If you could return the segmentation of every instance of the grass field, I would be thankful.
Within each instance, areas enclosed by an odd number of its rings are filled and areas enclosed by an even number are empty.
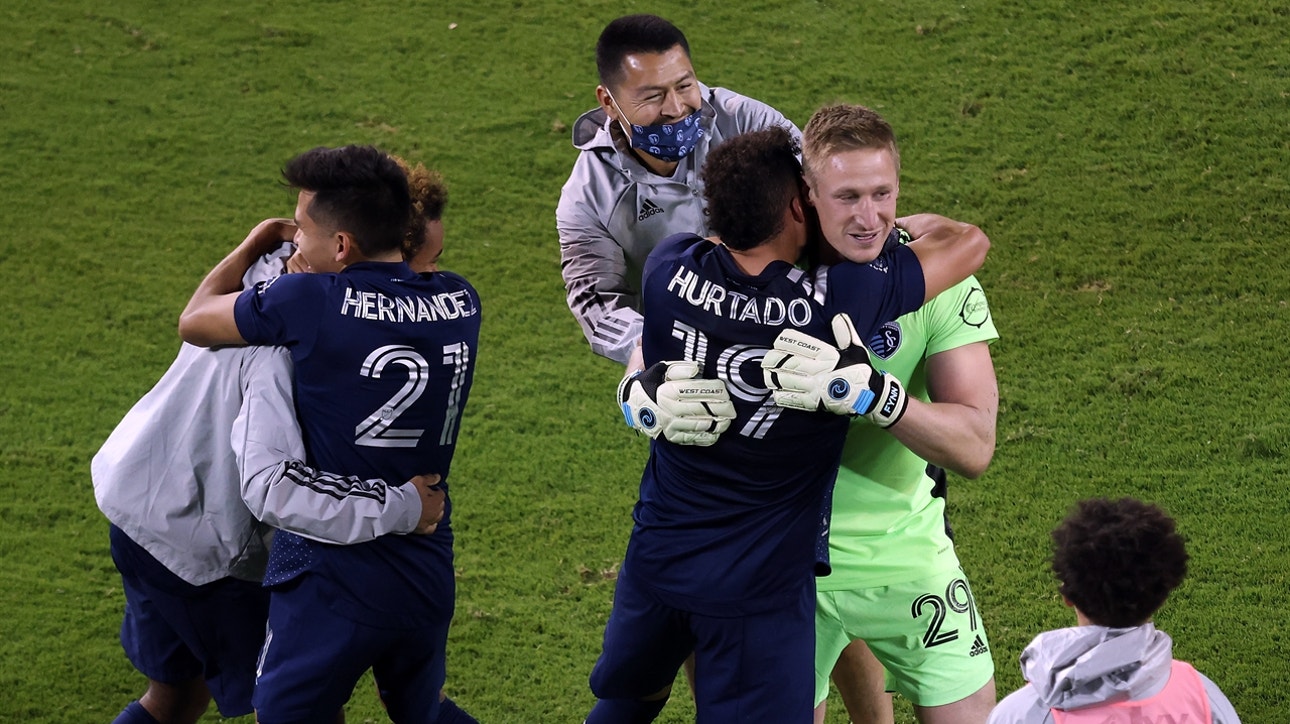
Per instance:
[[[585,681],[596,656],[647,445],[623,429],[611,400],[620,368],[591,354],[564,303],[554,224],[555,201],[575,157],[566,128],[594,102],[593,43],[605,21],[640,8],[600,1],[393,3],[385,0],[193,3],[10,0],[0,8],[0,375],[0,722],[106,722],[143,688],[115,640],[123,598],[90,486],[87,463],[117,421],[164,371],[177,350],[176,317],[201,276],[262,217],[290,215],[294,198],[277,180],[287,158],[316,145],[369,142],[439,168],[451,184],[445,264],[477,285],[486,311],[479,367],[454,470],[460,595],[450,648],[449,691],[484,723],[579,722],[593,702]],[[1156,619],[1176,639],[1176,652],[1219,683],[1247,723],[1290,722],[1289,504],[1282,490],[1290,470],[1286,341],[1290,338],[1290,200],[1290,6],[1276,0],[1169,2],[751,0],[742,4],[669,0],[650,7],[687,31],[700,79],[768,101],[801,125],[817,105],[842,99],[874,106],[891,120],[903,143],[903,212],[937,211],[980,224],[994,241],[982,278],[1003,338],[993,349],[1001,387],[998,454],[979,482],[952,481],[950,501],[960,548],[991,638],[1001,694],[1021,685],[1016,656],[1037,631],[1073,624],[1046,571],[1047,533],[1078,497],[1131,494],[1161,503],[1178,518],[1192,550],[1191,576]],[[370,685],[360,685],[348,710],[350,722],[385,721]],[[678,693],[660,721],[693,720],[687,694]]]

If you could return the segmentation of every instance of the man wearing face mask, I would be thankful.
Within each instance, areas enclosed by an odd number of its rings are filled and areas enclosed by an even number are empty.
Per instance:
[[[595,353],[631,366],[639,366],[639,342],[642,328],[639,307],[639,286],[643,261],[658,241],[677,231],[708,235],[699,173],[709,150],[735,134],[781,125],[800,141],[800,131],[778,111],[763,103],[722,88],[710,88],[697,81],[685,35],[668,21],[654,15],[629,15],[609,22],[597,42],[596,57],[600,83],[595,90],[600,106],[582,115],[573,127],[573,144],[581,151],[562,193],[556,215],[568,304]]]

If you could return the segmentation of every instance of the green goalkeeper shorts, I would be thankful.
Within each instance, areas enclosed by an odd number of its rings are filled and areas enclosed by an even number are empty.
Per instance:
[[[930,578],[888,586],[848,591],[825,591],[817,593],[815,680],[817,705],[827,697],[830,675],[843,649],[853,640],[864,640],[887,671],[887,689],[898,693],[917,705],[927,707],[954,703],[974,693],[991,680],[994,670],[989,643],[967,580],[962,570],[954,569]]]

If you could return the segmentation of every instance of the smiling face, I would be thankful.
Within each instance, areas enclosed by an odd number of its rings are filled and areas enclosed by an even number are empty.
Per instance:
[[[899,178],[897,162],[888,148],[865,148],[837,152],[820,161],[811,163],[807,180],[810,187],[810,200],[817,211],[821,230],[828,243],[846,260],[858,263],[871,263],[881,252],[885,242],[895,225]]]
[[[425,241],[411,258],[406,259],[409,266],[417,273],[438,271],[438,261],[443,252],[445,235],[444,228],[441,220],[426,220],[424,224],[424,231]]]
[[[634,124],[644,126],[679,122],[697,111],[702,105],[701,93],[691,61],[683,47],[677,45],[661,53],[643,52],[624,55],[619,79],[609,90],[603,84],[597,88],[597,94],[603,108],[611,118],[629,126]]]
[[[338,272],[344,267],[337,257],[340,249],[339,234],[328,224],[322,223],[309,214],[309,208],[315,196],[314,192],[300,190],[294,218],[298,229],[293,239],[312,272]]]

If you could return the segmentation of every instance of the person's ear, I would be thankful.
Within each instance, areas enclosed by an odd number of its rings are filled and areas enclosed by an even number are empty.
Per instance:
[[[602,110],[613,120],[619,120],[617,110],[614,105],[610,96],[609,92],[603,84],[596,87],[596,94],[598,102]]]
[[[790,199],[789,211],[792,215],[792,219],[797,223],[805,223],[807,218],[806,210],[805,206],[806,202],[803,194],[799,194]]]
[[[335,252],[334,259],[342,266],[347,266],[359,260],[359,250],[354,238],[349,232],[343,231],[336,231],[333,236],[333,242],[335,246]]]

